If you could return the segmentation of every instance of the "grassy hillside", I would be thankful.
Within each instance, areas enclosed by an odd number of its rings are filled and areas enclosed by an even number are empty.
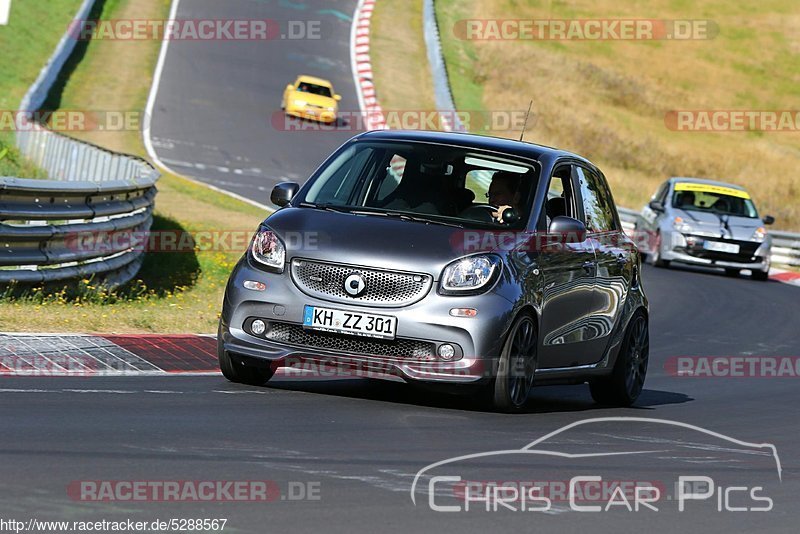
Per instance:
[[[43,9],[42,3],[32,0],[12,1],[8,26],[0,26],[0,50],[2,54],[0,61],[0,112],[7,113],[18,109],[19,103],[31,84],[35,81],[40,71],[54,51],[55,47],[81,4],[81,0],[47,0],[47,8]],[[24,162],[14,148],[13,132],[0,129],[0,176],[37,176],[38,172],[34,167]]]
[[[419,111],[434,110],[435,106],[432,91],[432,80],[427,64],[427,53],[422,32],[422,0],[389,1],[381,0],[375,6],[371,24],[371,42],[370,55],[380,104],[386,111],[399,111],[404,110]]]
[[[546,0],[437,0],[437,13],[456,103],[459,109],[524,110],[532,98],[535,118],[525,139],[578,152],[599,164],[611,181],[618,205],[641,207],[662,180],[670,176],[695,176],[719,179],[748,186],[763,214],[776,215],[778,228],[800,229],[800,183],[794,169],[800,161],[800,132],[737,132],[709,133],[672,131],[665,125],[665,114],[671,110],[800,110],[800,13],[794,0],[768,0],[752,3],[718,0],[586,1]],[[458,39],[453,30],[458,20],[467,19],[607,19],[612,18],[707,19],[719,26],[719,33],[714,39],[687,41],[483,41]],[[500,136],[518,136],[513,132],[492,132]]]

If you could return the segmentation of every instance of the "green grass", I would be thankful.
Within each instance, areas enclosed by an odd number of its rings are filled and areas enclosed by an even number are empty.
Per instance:
[[[83,280],[63,286],[24,288],[8,288],[0,291],[0,331],[150,332],[169,333],[215,332],[224,289],[228,275],[244,250],[209,250],[197,247],[185,252],[160,252],[147,254],[135,281],[110,292],[92,280]],[[80,61],[73,62],[49,102],[52,108],[102,110],[144,110],[160,45],[159,41],[135,42],[93,41],[80,52]],[[153,231],[199,232],[230,231],[248,236],[267,214],[255,207],[178,176],[166,172],[159,181]],[[167,18],[170,4],[168,0],[98,0],[102,19]],[[139,132],[75,132],[75,136],[115,150],[141,155],[145,153]]]
[[[437,1],[435,7],[439,27],[442,50],[455,103],[458,110],[473,111],[485,109],[483,102],[483,85],[484,79],[479,70],[473,66],[479,59],[473,42],[457,39],[453,32],[456,22],[462,19],[469,18],[469,11],[460,2],[454,1],[445,2]]]
[[[36,79],[52,53],[81,4],[81,0],[46,0],[46,9],[42,2],[34,0],[18,0],[12,2],[9,24],[5,26],[0,26],[0,48],[2,55],[0,62],[0,112],[12,112],[18,109],[20,102],[30,86]],[[10,150],[0,161],[0,176],[41,177],[41,172],[31,165],[25,163],[14,149],[14,133],[9,131],[0,131],[0,155],[6,149]]]
[[[432,81],[422,31],[422,0],[406,0],[402,2],[380,1],[375,6],[371,23],[371,38],[370,55],[373,67],[375,85],[378,89],[378,97],[384,110],[389,111],[420,111],[435,110],[435,105],[432,93]]]
[[[733,3],[722,0],[658,0],[629,3],[600,0],[592,2],[568,2],[561,0],[436,0],[445,58],[456,103],[460,110],[524,110],[532,98],[534,119],[527,129],[526,140],[574,151],[595,161],[607,174],[618,204],[635,208],[642,206],[660,183],[670,176],[699,176],[747,186],[762,213],[776,216],[776,229],[800,229],[800,192],[792,169],[800,160],[800,139],[797,132],[680,132],[667,129],[664,118],[669,110],[796,110],[800,88],[800,17],[795,0],[767,0],[757,3]],[[575,41],[465,40],[456,38],[452,28],[461,19],[605,19],[609,18],[683,20],[709,19],[720,31],[713,39],[688,41]],[[518,132],[493,131],[493,136],[518,137]]]

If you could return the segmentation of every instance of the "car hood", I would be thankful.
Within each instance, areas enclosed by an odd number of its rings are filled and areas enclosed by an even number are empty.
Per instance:
[[[289,95],[292,100],[302,100],[307,102],[308,104],[323,107],[336,107],[336,101],[333,97],[328,97],[311,93],[294,91]]]
[[[359,215],[306,208],[287,207],[274,213],[264,223],[279,235],[285,243],[287,251],[287,261],[297,258],[317,259],[328,262],[426,273],[438,280],[440,273],[447,264],[467,254],[463,245],[465,236],[473,231],[450,226],[369,215]]]
[[[698,230],[719,234],[723,233],[724,226],[723,222],[726,217],[721,217],[711,212],[704,212],[689,210],[675,209],[675,215],[681,217],[694,228]],[[727,216],[727,223],[731,239],[749,241],[756,229],[764,224],[760,218],[753,218],[733,216]],[[728,232],[724,232],[726,236]]]

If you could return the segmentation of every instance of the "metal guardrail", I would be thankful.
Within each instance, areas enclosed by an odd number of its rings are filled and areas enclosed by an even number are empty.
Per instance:
[[[423,0],[423,34],[426,45],[428,59],[432,76],[435,102],[437,111],[441,113],[444,130],[463,132],[467,131],[456,113],[456,108],[452,94],[447,69],[442,50],[438,21],[435,12],[435,0]]]
[[[0,179],[0,283],[42,283],[94,276],[102,283],[113,286],[126,282],[136,274],[143,259],[143,251],[122,239],[120,243],[86,243],[94,236],[113,236],[115,232],[146,232],[151,227],[158,171],[144,160],[133,156],[114,153],[96,146],[60,135],[34,123],[26,123],[17,134],[17,145],[25,156],[48,173],[51,179],[45,180],[4,177]]]
[[[772,264],[786,265],[791,266],[800,266],[800,234],[780,231],[772,231],[768,233],[772,239],[771,260]],[[623,228],[630,236],[633,231],[636,220],[639,215],[638,211],[627,208],[619,207],[618,211]]]
[[[90,277],[110,287],[124,283],[136,274],[143,260],[144,252],[123,238],[117,243],[99,241],[104,238],[114,237],[116,232],[147,232],[151,226],[158,171],[143,159],[115,152],[56,133],[23,118],[41,107],[78,42],[68,28],[45,66],[22,100],[16,135],[16,143],[22,154],[49,175],[47,181],[0,176],[0,284],[51,282]],[[96,0],[83,0],[74,20],[86,20],[91,12]]]
[[[769,232],[772,236],[772,253],[771,258],[773,263],[794,266],[800,266],[800,234],[795,233],[783,232]]]

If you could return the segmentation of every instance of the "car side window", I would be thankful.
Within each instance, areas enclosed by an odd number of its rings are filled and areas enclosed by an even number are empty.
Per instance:
[[[669,184],[668,182],[664,182],[659,188],[654,195],[652,199],[660,202],[665,203],[666,201],[667,192]]]
[[[592,232],[606,232],[618,230],[614,205],[609,189],[603,180],[594,173],[581,167],[576,167],[576,173],[579,181],[584,211],[584,221],[588,230]]]
[[[544,218],[543,224],[548,227],[553,218],[560,216],[576,217],[576,210],[577,206],[571,185],[570,172],[570,166],[563,166],[558,168],[554,171],[549,183],[547,197],[545,201]]]

